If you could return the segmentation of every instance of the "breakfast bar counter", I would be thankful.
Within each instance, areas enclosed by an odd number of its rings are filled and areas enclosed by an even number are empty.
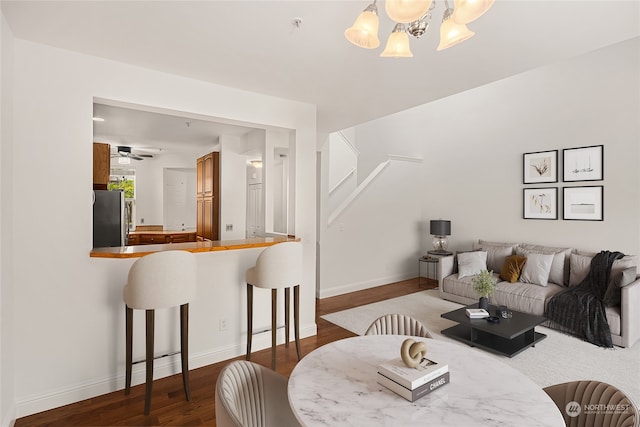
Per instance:
[[[178,243],[158,244],[115,247],[95,248],[90,252],[90,257],[109,258],[137,258],[151,253],[172,250],[183,250],[195,253],[232,250],[265,247],[284,242],[291,241],[300,241],[300,239],[290,236],[274,236],[272,237],[265,237],[233,240],[209,241]]]

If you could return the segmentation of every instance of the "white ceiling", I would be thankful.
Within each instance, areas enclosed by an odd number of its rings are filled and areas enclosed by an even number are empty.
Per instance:
[[[441,52],[436,51],[439,24],[444,8],[443,1],[437,0],[431,27],[422,38],[411,42],[414,59],[392,59],[379,57],[392,24],[385,15],[383,2],[379,2],[381,47],[374,51],[357,48],[345,40],[344,33],[369,1],[267,1],[24,1],[3,1],[2,10],[14,35],[20,38],[228,86],[317,105],[318,130],[322,132],[336,131],[570,57],[578,55],[640,35],[640,9],[638,1],[586,0],[498,0],[484,16],[468,26],[477,34],[466,42]],[[300,28],[293,24],[294,18],[302,18]]]

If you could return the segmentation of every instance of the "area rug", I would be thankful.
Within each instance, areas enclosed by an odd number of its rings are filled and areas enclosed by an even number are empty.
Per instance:
[[[640,400],[640,342],[629,348],[604,349],[549,328],[538,326],[535,330],[547,335],[546,339],[512,358],[496,355],[492,355],[528,376],[541,387],[574,380],[599,380],[613,385],[621,389],[638,404]],[[370,324],[381,315],[392,313],[408,315],[418,320],[428,328],[435,339],[455,341],[442,335],[440,331],[456,324],[454,322],[441,318],[441,314],[462,306],[440,298],[438,290],[428,290],[322,316],[326,320],[359,335],[363,335]]]

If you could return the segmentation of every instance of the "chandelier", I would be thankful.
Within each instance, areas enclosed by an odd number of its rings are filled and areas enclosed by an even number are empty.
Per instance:
[[[387,14],[396,24],[387,41],[386,46],[380,57],[413,57],[409,44],[409,35],[419,38],[428,29],[431,18],[431,12],[435,7],[435,1],[429,0],[385,0],[385,10]],[[456,45],[472,37],[475,33],[469,30],[466,25],[483,15],[493,4],[496,0],[454,0],[454,8],[450,8],[448,1],[444,0],[446,10],[443,15],[442,23],[440,29],[440,42],[437,50],[440,51]],[[374,1],[360,14],[353,25],[345,31],[345,36],[349,41],[357,46],[368,49],[377,49],[381,43],[378,37],[379,18],[376,4],[378,0]]]

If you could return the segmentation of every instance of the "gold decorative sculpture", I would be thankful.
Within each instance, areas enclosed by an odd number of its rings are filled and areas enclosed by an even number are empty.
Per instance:
[[[419,365],[420,361],[426,356],[427,352],[427,346],[425,342],[420,341],[416,341],[412,339],[407,339],[402,343],[401,350],[401,356],[402,360],[406,366],[410,368],[414,368]]]

